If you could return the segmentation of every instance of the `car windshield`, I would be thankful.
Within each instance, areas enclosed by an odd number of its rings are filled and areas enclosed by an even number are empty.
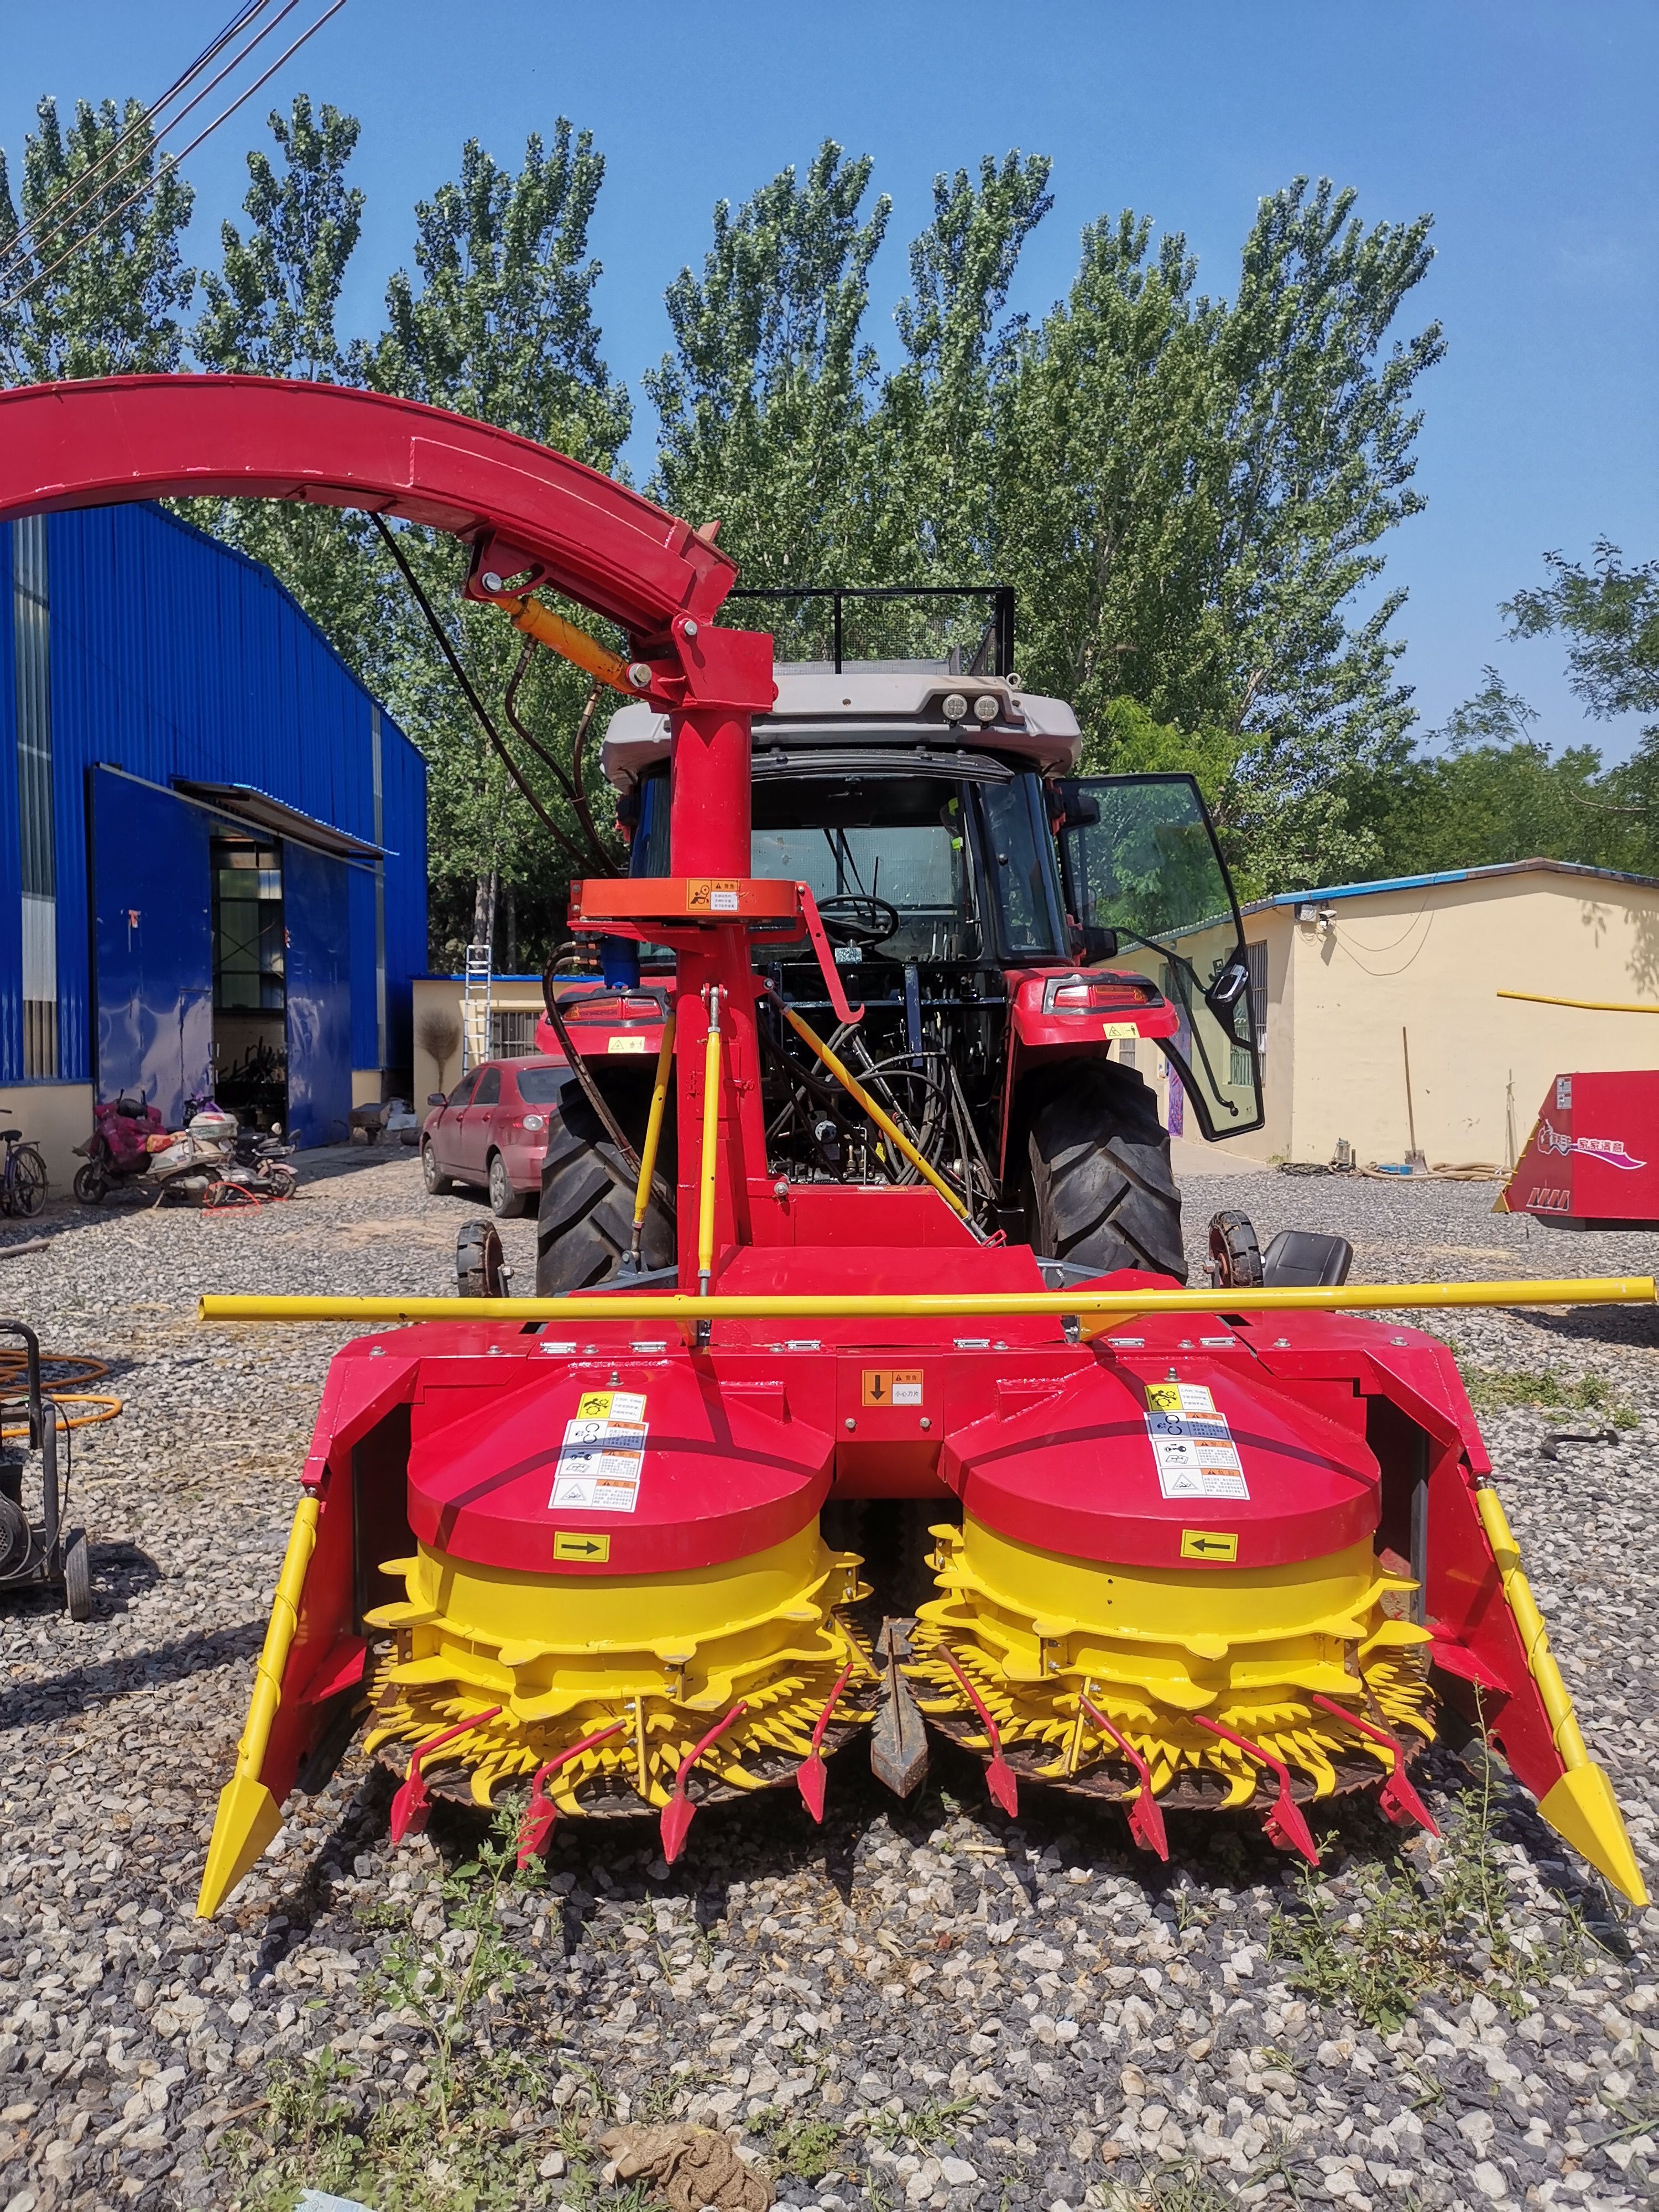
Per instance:
[[[571,1079],[568,1067],[558,1066],[520,1066],[515,1073],[520,1099],[527,1105],[543,1105],[556,1103],[564,1085]]]

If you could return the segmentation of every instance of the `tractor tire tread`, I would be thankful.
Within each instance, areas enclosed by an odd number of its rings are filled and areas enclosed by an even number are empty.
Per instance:
[[[573,1082],[549,1113],[538,1229],[537,1295],[551,1296],[593,1287],[617,1276],[631,1247],[635,1177],[579,1088]],[[675,1255],[675,1218],[659,1196],[654,1198],[646,1217],[641,1258],[647,1268],[672,1264]]]
[[[1181,1226],[1181,1197],[1172,1173],[1169,1136],[1158,1121],[1154,1092],[1136,1072],[1115,1061],[1099,1061],[1068,1067],[1064,1087],[1054,1090],[1032,1115],[1029,1140],[1033,1239],[1044,1256],[1096,1267],[1103,1273],[1125,1268],[1164,1274],[1184,1285],[1187,1271]]]

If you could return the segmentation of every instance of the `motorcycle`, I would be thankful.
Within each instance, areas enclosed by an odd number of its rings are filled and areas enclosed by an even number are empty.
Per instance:
[[[94,1132],[86,1142],[73,1149],[86,1163],[76,1173],[72,1186],[75,1197],[83,1204],[100,1204],[111,1188],[147,1176],[153,1156],[150,1139],[166,1134],[165,1120],[156,1106],[123,1093],[112,1100],[94,1103]]]

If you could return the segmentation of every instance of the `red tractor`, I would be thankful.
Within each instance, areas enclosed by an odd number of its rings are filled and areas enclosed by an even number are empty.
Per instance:
[[[977,1231],[1034,1249],[1050,1285],[1127,1267],[1185,1282],[1181,1203],[1148,1071],[1156,1051],[1173,1064],[1206,1137],[1228,1137],[1261,1126],[1260,1085],[1238,910],[1201,797],[1188,775],[1077,779],[1082,737],[1070,706],[1024,691],[1016,675],[981,664],[1012,653],[1012,594],[1002,592],[975,648],[933,660],[779,664],[775,703],[753,718],[750,878],[810,888],[823,939],[755,933],[756,964],[768,988],[760,1014],[761,1084],[769,1164],[797,1187],[917,1186],[922,1176],[789,1029],[784,1006],[831,1030],[827,1042],[958,1199]],[[582,1077],[550,1124],[540,1206],[537,1290],[544,1296],[590,1286],[644,1271],[674,1270],[677,1227],[672,1128],[660,1152],[661,1176],[636,1241],[631,1218],[656,1062],[672,989],[673,957],[665,951],[640,966],[629,940],[611,940],[605,965],[617,981],[551,997],[537,1039],[543,1049],[568,1048]],[[617,711],[601,754],[631,851],[630,881],[670,877],[670,716],[639,703]],[[866,594],[835,592],[836,636],[844,635],[843,605]],[[868,594],[890,617],[895,593]]]
[[[1357,1311],[1453,1304],[1654,1300],[1655,1283],[1182,1287],[1176,1200],[1145,1085],[1113,1050],[1157,1037],[1208,1126],[1249,1126],[1257,1097],[1235,910],[1200,805],[1186,781],[1073,785],[1074,724],[999,672],[774,669],[771,638],[716,621],[736,577],[712,537],[523,439],[379,395],[252,380],[155,378],[0,394],[0,515],[197,489],[354,503],[453,532],[472,547],[468,593],[647,707],[617,726],[610,761],[632,809],[637,873],[572,885],[573,928],[611,947],[611,1005],[551,1024],[606,1033],[549,1150],[540,1293],[526,1298],[204,1299],[209,1318],[413,1323],[351,1342],[331,1364],[234,1771],[222,1796],[199,1908],[212,1912],[276,1833],[290,1790],[318,1786],[356,1729],[399,1772],[393,1835],[419,1825],[434,1791],[484,1805],[514,1792],[525,1856],[543,1849],[556,1818],[656,1815],[672,1861],[698,1803],[790,1786],[821,1816],[828,1755],[873,1722],[872,1762],[897,1789],[915,1784],[930,1725],[977,1754],[1004,1808],[1032,1787],[1121,1808],[1138,1844],[1168,1856],[1166,1816],[1253,1809],[1276,1844],[1314,1858],[1309,1804],[1366,1789],[1402,1824],[1429,1821],[1408,1770],[1446,1705],[1497,1743],[1548,1821],[1633,1899],[1646,1893],[1605,1772],[1590,1759],[1530,1594],[1455,1362],[1437,1340]],[[618,653],[536,596],[546,587],[617,626]]]

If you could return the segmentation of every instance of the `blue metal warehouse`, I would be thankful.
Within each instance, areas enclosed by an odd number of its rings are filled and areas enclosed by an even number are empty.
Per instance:
[[[425,770],[419,753],[353,677],[270,572],[154,507],[120,507],[25,520],[0,532],[0,1082],[11,1117],[45,1146],[54,1184],[67,1179],[95,1098],[143,1091],[174,1126],[191,1097],[212,1089],[223,1103],[284,1121],[302,1145],[337,1139],[349,1111],[411,1065],[410,977],[426,967]]]

